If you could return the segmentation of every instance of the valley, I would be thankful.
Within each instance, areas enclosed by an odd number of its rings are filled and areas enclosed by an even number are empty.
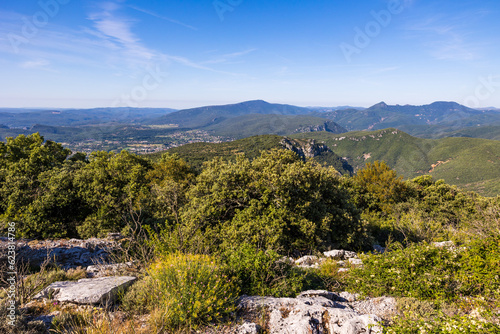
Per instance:
[[[229,157],[235,152],[244,153],[250,157],[257,156],[260,151],[283,146],[279,143],[285,136],[297,140],[313,140],[317,143],[324,143],[329,150],[313,158],[334,167],[342,173],[354,173],[369,162],[384,161],[406,179],[428,174],[455,185],[489,196],[500,195],[500,112],[492,108],[479,110],[466,107],[454,102],[437,102],[423,106],[391,105],[382,102],[368,108],[340,107],[300,107],[284,104],[273,104],[258,99],[229,105],[209,106],[180,110],[164,108],[102,108],[83,110],[22,110],[6,109],[0,110],[0,140],[21,134],[28,135],[38,132],[46,139],[59,142],[74,152],[90,153],[99,150],[118,152],[124,150],[139,154],[151,154],[157,152],[157,157],[165,150],[177,153],[198,169],[203,162],[218,156]]]

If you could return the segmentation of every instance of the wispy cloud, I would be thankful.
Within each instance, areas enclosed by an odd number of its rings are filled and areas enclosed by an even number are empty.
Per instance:
[[[230,75],[234,76],[238,76],[242,74],[231,72],[218,70],[204,65],[202,65],[206,62],[195,62],[187,58],[178,56],[169,55],[165,55],[166,60],[167,59],[191,68],[203,70],[218,73]]]
[[[225,63],[229,61],[233,61],[234,59],[248,54],[253,52],[257,50],[258,49],[253,48],[252,49],[248,49],[243,51],[231,53],[229,54],[224,54],[207,61],[204,61],[203,64],[214,64]]]
[[[120,3],[112,2],[99,3],[87,16],[88,25],[72,28],[51,24],[45,27],[43,31],[27,43],[20,46],[20,53],[16,55],[7,36],[12,33],[21,35],[22,14],[0,11],[0,18],[3,22],[0,26],[0,55],[7,55],[13,58],[14,64],[23,68],[53,70],[66,65],[78,65],[77,69],[96,68],[113,71],[115,75],[125,75],[133,77],[142,73],[144,69],[154,63],[174,63],[183,66],[204,71],[209,71],[229,75],[241,75],[211,67],[217,64],[223,64],[254,51],[250,49],[222,55],[211,55],[208,59],[194,60],[182,55],[176,55],[168,54],[146,46],[138,35],[134,33],[133,28],[137,22],[122,14],[123,7]]]
[[[481,53],[482,47],[479,36],[474,37],[474,29],[472,24],[477,22],[480,18],[490,14],[491,12],[479,9],[473,13],[472,12],[462,13],[455,13],[454,15],[444,14],[434,14],[416,22],[410,22],[405,29],[410,33],[412,37],[420,39],[423,45],[434,58],[441,60],[463,60],[467,61],[474,60],[481,58]]]
[[[46,68],[49,64],[50,66],[50,62],[44,59],[37,59],[39,60],[34,60],[22,62],[20,65],[22,68],[29,69],[35,69]]]
[[[116,45],[126,53],[131,62],[144,61],[149,62],[159,55],[157,52],[142,45],[140,40],[132,31],[132,26],[134,22],[128,18],[122,17],[116,13],[121,8],[118,4],[106,2],[107,3],[100,4],[99,9],[88,16],[88,19],[92,21],[96,32],[94,35],[108,40]]]
[[[176,20],[163,16],[151,11],[137,7],[138,6],[129,5],[128,7],[138,11],[152,16],[160,19],[179,25],[195,31],[199,30],[196,27],[186,24],[177,20]]]

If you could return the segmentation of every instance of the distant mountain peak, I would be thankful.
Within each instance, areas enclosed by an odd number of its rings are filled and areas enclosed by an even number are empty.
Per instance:
[[[438,101],[431,103],[430,106],[462,106],[459,103],[451,101]]]
[[[251,100],[247,101],[241,102],[241,104],[270,104],[269,102],[262,100]]]
[[[239,102],[241,103],[237,103],[234,105],[238,105],[250,107],[262,107],[271,105],[272,104],[268,102],[263,100],[248,100],[250,101]]]
[[[371,108],[384,109],[385,109],[389,106],[384,102],[383,101],[379,103],[372,106]]]

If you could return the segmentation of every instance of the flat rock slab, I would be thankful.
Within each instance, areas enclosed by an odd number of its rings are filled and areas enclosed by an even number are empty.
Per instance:
[[[106,263],[109,257],[109,253],[118,247],[119,243],[117,237],[113,235],[111,237],[104,239],[91,238],[86,240],[75,239],[65,240],[67,239],[55,240],[19,240],[15,241],[18,257],[33,266],[39,266],[46,261],[53,262],[63,269],[80,267],[84,267],[98,263]],[[2,261],[3,254],[7,254],[5,250],[9,243],[8,240],[0,237],[0,261]]]
[[[395,311],[395,298],[386,297],[358,300],[359,295],[347,293],[347,292],[339,294],[323,290],[310,290],[302,292],[297,298],[282,298],[251,296],[243,296],[238,304],[241,311],[256,318],[264,316],[268,319],[267,326],[270,334],[379,334],[383,331],[379,324],[382,320],[381,316],[385,316]]]
[[[126,276],[113,276],[107,277],[81,279],[77,281],[63,281],[55,282],[51,284],[34,297],[36,299],[49,299],[62,302],[69,302],[79,304],[95,304],[108,305],[115,301],[117,294],[130,286],[136,279],[136,277]]]

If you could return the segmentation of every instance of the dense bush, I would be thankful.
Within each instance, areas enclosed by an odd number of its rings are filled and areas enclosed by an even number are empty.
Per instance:
[[[241,292],[248,295],[274,296],[277,297],[292,297],[304,290],[314,277],[312,273],[308,273],[293,266],[291,262],[277,253],[271,250],[266,251],[260,250],[248,244],[244,244],[227,254],[226,258],[228,270],[235,275],[241,288]]]
[[[230,249],[239,244],[248,243],[260,249],[272,249],[284,254],[294,251],[310,251],[334,246],[338,247],[357,248],[366,246],[363,227],[358,217],[358,211],[350,201],[349,194],[342,184],[338,173],[333,169],[302,161],[294,152],[282,150],[272,150],[251,161],[239,155],[234,163],[215,159],[207,164],[188,193],[189,201],[183,211],[183,220],[185,225],[186,245],[190,250],[211,252]]]
[[[458,334],[462,333],[473,334],[500,333],[500,325],[485,321],[484,319],[470,316],[455,316],[449,317],[441,314],[441,315],[433,318],[419,319],[400,318],[384,329],[384,333],[391,334]]]
[[[223,267],[216,263],[213,257],[205,255],[169,254],[152,264],[148,271],[153,285],[154,301],[156,312],[161,317],[154,317],[154,321],[160,321],[168,328],[172,329],[181,328],[195,328],[199,325],[218,320],[235,310],[235,300],[239,295],[239,291],[233,277],[228,277],[224,272]]]
[[[147,173],[152,169],[151,165],[147,160],[122,150],[120,154],[101,152],[93,152],[89,158],[89,163],[79,170],[75,178],[78,195],[84,202],[91,212],[77,229],[80,236],[86,238],[97,235],[102,236],[109,232],[117,232],[126,226],[126,221],[132,219],[130,216],[145,209],[145,203],[149,195],[149,189],[146,177]]]
[[[440,248],[425,243],[421,244],[414,244],[406,248],[396,245],[388,252],[382,255],[366,255],[362,257],[364,265],[363,269],[356,269],[349,275],[348,283],[351,290],[375,296],[390,295],[432,300],[449,300],[459,298],[459,296],[472,296],[481,294],[487,296],[496,297],[500,296],[500,266],[497,265],[500,261],[500,238],[492,238],[473,242],[463,247],[449,248]]]

